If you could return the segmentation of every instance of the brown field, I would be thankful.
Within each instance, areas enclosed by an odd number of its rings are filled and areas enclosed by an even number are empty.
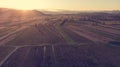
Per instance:
[[[8,13],[1,13],[3,11],[0,11],[0,63],[0,67],[120,67],[120,17],[120,13],[118,14],[114,14],[100,12],[90,13],[69,14],[53,14],[55,15],[49,14],[44,14],[39,11],[33,10],[34,11],[29,11],[25,14],[18,10],[9,10]]]

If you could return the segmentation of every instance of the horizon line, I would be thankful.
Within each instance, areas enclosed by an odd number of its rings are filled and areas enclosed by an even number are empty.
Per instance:
[[[74,11],[78,12],[85,11],[120,11],[120,9],[106,9],[100,10],[102,9],[98,10],[89,9],[87,10],[80,10],[68,9],[21,9],[17,8],[19,9],[13,8],[1,7],[0,8],[3,9],[7,9],[20,10],[33,10],[46,11],[58,12],[67,11]]]

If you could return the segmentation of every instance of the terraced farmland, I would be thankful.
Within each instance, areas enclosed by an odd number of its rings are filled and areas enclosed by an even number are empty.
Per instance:
[[[17,24],[13,23],[15,25],[0,25],[0,67],[120,67],[120,32],[119,25],[117,23],[117,27],[113,25],[105,25],[101,24],[96,21],[91,21],[90,19],[95,19],[88,16],[78,15],[71,14],[73,15],[53,15],[39,16],[43,19],[35,19],[31,20],[30,18],[30,23],[21,23],[20,26],[17,22]],[[35,13],[34,17],[38,17]],[[85,19],[87,16],[89,19]],[[29,20],[29,18],[26,19]],[[37,21],[39,22],[34,22]]]

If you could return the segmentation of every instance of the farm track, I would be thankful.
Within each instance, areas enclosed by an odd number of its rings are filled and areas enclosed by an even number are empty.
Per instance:
[[[84,26],[78,26],[80,27],[76,26],[75,27],[81,28],[90,32],[92,32],[102,36],[116,40],[119,40],[120,39],[120,35],[112,33],[110,33],[106,31],[103,30],[105,29],[100,30],[95,28],[96,27],[91,26],[87,26],[83,25]]]
[[[64,45],[60,44],[62,45],[48,45],[44,46],[46,45],[40,46],[32,46],[20,47],[16,49],[15,49],[7,55],[3,62],[1,62],[1,67],[27,67],[25,66],[34,67],[62,67],[60,66],[65,67],[70,67],[74,66],[79,67],[77,66],[87,67],[91,66],[95,67],[97,66],[108,67],[112,65],[113,66],[117,66],[115,67],[119,66],[118,62],[116,61],[119,61],[119,57],[120,55],[118,55],[119,51],[118,50],[120,50],[118,47],[114,47],[114,49],[110,48],[112,47],[106,47],[108,46],[97,44],[99,45],[90,44],[92,45],[76,45],[78,46],[72,45]],[[102,53],[105,53],[102,56],[98,56]],[[110,52],[115,52],[112,54],[114,55],[108,56],[112,53]],[[110,58],[114,56],[114,59]],[[90,46],[94,45],[95,46],[91,47]],[[117,49],[118,52],[116,52]],[[100,59],[101,58],[103,59]],[[82,60],[79,60],[80,59]]]
[[[8,42],[14,39],[21,31],[22,30],[26,28],[27,27],[21,27],[23,28],[19,28],[12,32],[7,34],[2,37],[0,37],[0,46],[3,45],[4,45]]]
[[[68,35],[66,34],[68,33],[64,33],[66,32],[62,29],[64,28],[62,28],[60,26],[56,27],[56,28],[62,36],[66,41],[68,44],[74,44],[78,42],[76,42]]]
[[[47,14],[40,12],[42,11],[34,10],[28,10],[26,11],[2,8],[2,11],[0,7],[0,67],[120,67],[120,18],[120,12],[118,11],[106,12],[108,11],[102,12],[82,12],[75,14],[55,14]]]
[[[66,28],[80,35],[81,36],[82,36],[91,40],[94,42],[98,42],[107,43],[110,41],[115,41],[113,39],[104,37],[92,32],[87,31],[84,29],[77,27],[73,26],[69,26]]]
[[[0,49],[6,47],[7,49],[8,50],[4,49],[1,51],[6,51],[5,54],[1,52],[0,51],[1,56],[5,56],[0,60],[0,67],[74,67],[72,66],[79,67],[111,67],[109,66],[115,67],[119,67],[119,47],[115,46],[111,46],[108,44],[103,44],[106,42],[104,41],[97,40],[97,38],[89,37],[86,36],[86,32],[88,34],[92,34],[94,33],[98,35],[98,34],[94,28],[90,28],[85,26],[81,27],[72,25],[70,26],[54,26],[50,24],[39,24],[37,25],[30,26],[20,31],[22,32],[18,34],[20,35],[13,36],[13,37],[16,37],[7,42],[4,38],[5,42],[5,45],[0,45]],[[19,32],[17,32],[13,33],[16,34]],[[9,39],[9,38],[8,36],[6,39]],[[10,38],[13,38],[11,36]],[[84,31],[87,30],[89,31]],[[112,56],[111,54],[112,52]],[[94,39],[91,39],[92,38]],[[108,40],[109,42],[109,39]]]
[[[36,27],[31,27],[26,30],[28,31],[24,30],[23,32],[20,37],[19,35],[12,43],[12,40],[9,44],[11,43],[13,45],[19,44],[17,45],[22,44],[24,45],[29,44],[27,45],[33,44],[37,44],[35,45],[39,44],[41,44],[45,43],[43,44],[54,43],[52,44],[57,43],[63,43],[61,42],[65,43],[65,42],[61,37],[59,34],[51,32],[53,31],[56,32],[54,30],[50,31],[51,30],[46,28],[48,27],[43,26],[39,26],[42,28]],[[16,41],[16,43],[13,42]],[[48,34],[49,32],[49,36]]]
[[[10,27],[0,30],[1,34],[0,32],[0,37],[5,35],[11,32],[17,30],[15,29],[19,29],[16,27]]]
[[[102,30],[106,32],[115,34],[119,35],[120,33],[120,31],[118,30],[105,27],[97,26],[89,26],[88,24],[88,27],[92,28],[96,29],[95,28],[99,30]]]
[[[77,26],[73,24],[74,25],[61,25],[58,23],[52,22],[54,23],[39,24],[31,25],[26,27],[19,31],[14,32],[10,35],[8,36],[0,42],[0,62],[0,67],[118,67],[120,66],[119,61],[120,61],[119,56],[120,56],[119,51],[120,51],[119,46],[113,46],[107,42],[112,41],[114,41],[114,38],[118,38],[116,37],[118,36],[109,32],[111,31],[101,30],[98,28],[95,29],[95,28],[87,26]],[[114,31],[118,31],[116,33],[120,31],[116,30]],[[1,45],[3,42],[5,44]],[[105,33],[100,33],[100,32],[104,32]],[[16,29],[17,30],[20,28]],[[107,29],[109,28],[104,28]]]
[[[0,63],[0,67],[1,67],[1,66],[11,55],[15,52],[17,52],[15,51],[19,48],[16,48],[8,54]]]
[[[73,41],[77,44],[82,43],[92,43],[94,42],[82,36],[77,34],[74,32],[70,30],[65,27],[62,28],[64,28],[63,31],[73,40],[75,40]]]
[[[116,30],[120,30],[120,28],[111,26],[105,25],[100,25],[101,27],[114,29]]]

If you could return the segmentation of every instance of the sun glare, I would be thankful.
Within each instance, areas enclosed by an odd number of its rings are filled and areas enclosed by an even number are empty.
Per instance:
[[[51,10],[56,9],[71,10],[113,10],[120,9],[119,5],[120,6],[119,2],[120,2],[119,0],[109,0],[109,2],[106,0],[90,0],[92,1],[88,0],[0,0],[0,7],[10,8],[19,9],[25,10],[40,9],[45,9],[49,10],[49,9]],[[107,6],[106,4],[107,2]]]
[[[4,6],[2,7],[4,7],[17,9],[28,10],[40,8],[41,9],[46,7],[44,4],[43,5],[41,0],[6,0],[4,1],[5,0],[1,1],[3,3],[0,3],[2,5],[0,7]]]

